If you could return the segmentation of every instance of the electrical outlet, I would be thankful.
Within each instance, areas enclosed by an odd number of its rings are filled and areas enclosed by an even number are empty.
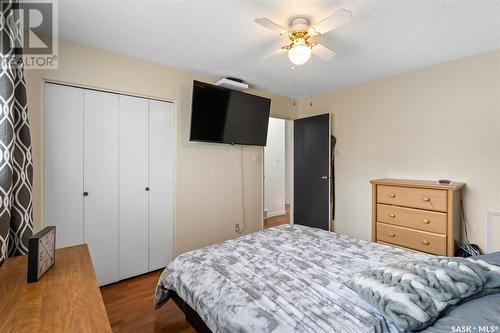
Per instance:
[[[236,223],[238,224],[235,224],[235,232],[238,233],[240,232],[240,224]]]

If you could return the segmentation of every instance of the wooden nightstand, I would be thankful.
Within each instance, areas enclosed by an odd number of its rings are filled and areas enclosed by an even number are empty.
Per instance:
[[[55,265],[37,282],[27,284],[27,256],[8,258],[0,269],[0,309],[2,309],[0,324],[0,332],[21,332],[25,333],[34,332],[112,332],[98,285],[88,249],[86,244],[56,250]]]

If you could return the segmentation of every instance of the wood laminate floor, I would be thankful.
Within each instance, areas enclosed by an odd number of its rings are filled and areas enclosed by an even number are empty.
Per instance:
[[[137,332],[150,333],[154,332],[183,333],[197,333],[186,320],[182,311],[177,307],[173,301],[169,301],[156,311],[153,307],[153,298],[155,287],[161,273],[160,270],[100,288],[113,332]]]
[[[264,228],[269,228],[284,224],[289,224],[290,222],[290,206],[291,205],[287,204],[285,206],[286,214],[267,218],[264,221]]]
[[[174,302],[169,301],[156,311],[153,307],[153,298],[155,287],[162,270],[159,270],[100,288],[106,309],[113,332],[123,333],[127,332],[156,333],[162,332],[175,333],[197,333],[185,319],[184,315]],[[286,214],[265,219],[264,228],[268,228],[290,223],[290,206],[286,205]]]

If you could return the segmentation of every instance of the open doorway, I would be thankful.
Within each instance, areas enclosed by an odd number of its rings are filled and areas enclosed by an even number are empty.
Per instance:
[[[293,121],[275,118],[270,118],[268,131],[267,144],[264,150],[264,228],[269,228],[284,224],[293,223],[291,211],[293,210]]]

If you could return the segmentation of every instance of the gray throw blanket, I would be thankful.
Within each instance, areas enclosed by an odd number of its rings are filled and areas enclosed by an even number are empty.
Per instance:
[[[387,320],[392,322],[399,328],[403,330],[419,330],[431,325],[447,307],[469,298],[481,296],[500,291],[500,267],[489,264],[481,260],[449,257],[434,257],[426,260],[412,261],[406,261],[371,269],[362,273],[353,280],[353,287],[359,295],[380,311]]]

